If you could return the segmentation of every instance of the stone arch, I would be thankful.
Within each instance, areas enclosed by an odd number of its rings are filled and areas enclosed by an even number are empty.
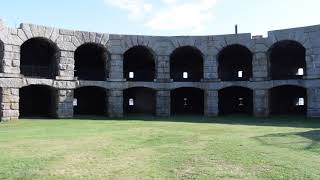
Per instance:
[[[21,88],[19,90],[20,100],[19,98],[20,117],[56,117],[56,104],[57,100],[56,89],[50,86],[44,85],[29,85]]]
[[[219,52],[217,56],[218,62],[218,72],[219,78],[223,81],[246,81],[252,78],[252,67],[253,53],[246,47],[242,45],[238,44],[233,44],[225,47]]]
[[[56,44],[49,39],[40,37],[36,37],[26,40],[21,46],[20,54],[21,52],[20,66],[21,74],[27,77],[35,77],[53,79],[57,76],[58,72],[57,73],[60,51]]]
[[[134,46],[130,48],[124,53],[123,58],[123,77],[127,79],[127,81],[154,81],[155,77],[156,67],[156,59],[154,51],[146,46],[138,45],[139,46]]]
[[[84,80],[105,81],[108,77],[108,68],[107,64],[109,59],[110,59],[110,55],[107,50],[103,45],[95,43],[86,43],[79,46],[74,53],[75,63],[75,77],[76,77],[80,80]]]
[[[218,94],[219,100],[218,107],[219,105],[219,113],[220,115],[241,114],[252,115],[253,113],[253,91],[252,89],[239,86],[231,86],[219,90]]]
[[[302,79],[306,72],[306,48],[300,43],[296,41],[290,40],[284,40],[277,42],[270,47],[268,51],[268,57],[270,64],[270,71],[271,79],[275,80],[292,79]],[[303,73],[299,73],[299,72],[301,68]]]
[[[291,85],[280,85],[282,86],[277,86],[272,88],[269,90],[270,114],[273,115],[306,115],[307,111],[307,89],[303,87],[299,86]]]
[[[171,114],[175,115],[178,114],[186,115],[189,114],[194,114],[203,115],[204,113],[204,90],[198,88],[194,88],[182,87],[184,88],[179,88],[171,90]]]
[[[301,29],[299,30],[288,32],[286,30],[282,31],[274,31],[268,32],[268,38],[266,42],[269,47],[278,42],[284,41],[287,40],[294,41],[299,43],[304,47],[309,50],[312,46],[310,42],[309,37],[304,33],[304,29]]]
[[[83,87],[76,88],[74,91],[74,115],[88,115],[103,116],[107,114],[107,90],[101,87],[93,86],[81,86]]]
[[[196,82],[200,81],[203,77],[203,68],[204,58],[203,54],[200,50],[195,47],[191,46],[182,46],[178,48],[177,48],[171,53],[170,58],[170,76],[174,81],[189,82]]]
[[[129,88],[124,90],[123,94],[124,100],[123,105],[124,113],[128,115],[133,114],[145,114],[154,115],[156,112],[156,92],[155,90],[151,88],[141,87],[132,87],[134,88]]]

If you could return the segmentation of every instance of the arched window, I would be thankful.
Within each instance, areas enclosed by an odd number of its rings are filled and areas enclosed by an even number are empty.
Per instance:
[[[285,40],[276,43],[270,48],[268,52],[271,69],[270,68],[271,77],[273,80],[296,79],[300,79],[305,75],[306,63],[305,57],[306,55],[306,49],[299,43],[295,41],[289,40]]]
[[[219,66],[218,65],[219,78],[223,81],[245,81],[249,80],[252,76],[252,58],[253,56],[250,50],[244,46],[235,44],[236,45],[231,45],[226,47],[222,49],[218,56],[218,60]]]
[[[123,75],[127,80],[128,81],[154,81],[155,77],[155,61],[153,52],[148,48],[144,46],[134,46],[125,52],[124,55],[123,65],[124,69],[123,71],[124,75]]]
[[[178,48],[174,50],[170,57],[170,74],[171,78],[175,81],[188,82],[195,82],[200,81],[203,77],[203,56],[201,52],[201,51],[194,47],[188,46],[184,46]]]
[[[109,55],[106,49],[106,48],[99,44],[91,43],[86,43],[77,48],[75,52],[75,77],[76,77],[80,80],[104,81],[108,78],[107,65],[106,65],[109,58]]]
[[[28,77],[50,78],[54,79],[57,74],[57,60],[59,57],[58,52],[59,54],[59,51],[55,43],[48,39],[38,37],[40,38],[33,38],[28,40],[22,44],[21,49],[21,60],[20,64],[21,74]]]

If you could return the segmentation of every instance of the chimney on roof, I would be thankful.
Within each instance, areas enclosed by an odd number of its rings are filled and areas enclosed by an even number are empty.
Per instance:
[[[236,23],[235,28],[235,34],[238,34],[238,25]]]

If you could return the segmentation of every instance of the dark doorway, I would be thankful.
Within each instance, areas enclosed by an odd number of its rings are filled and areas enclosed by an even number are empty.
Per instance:
[[[2,62],[4,57],[4,44],[0,39],[0,61]],[[0,72],[3,72],[3,64],[2,66],[3,63],[1,63],[0,68]]]
[[[171,93],[171,112],[173,115],[178,114],[186,114],[203,115],[204,113],[204,91],[200,89],[196,88],[177,88],[179,89],[172,90]]]
[[[21,88],[19,92],[20,94],[20,100],[19,104],[20,112],[20,117],[55,117],[56,115],[56,90],[53,88],[48,86],[38,85],[32,85]]]
[[[109,58],[109,55],[106,49],[106,48],[101,45],[93,43],[86,43],[77,48],[75,52],[75,77],[76,77],[80,80],[104,81],[108,78],[107,67],[107,62]]]
[[[124,72],[124,78],[126,78],[128,82],[129,81],[148,81],[146,82],[154,81],[155,77],[155,62],[154,55],[151,50],[144,46],[136,46],[131,48],[124,53],[124,57],[123,64],[124,69],[123,74]]]
[[[270,90],[270,113],[273,115],[306,115],[307,109],[307,92],[305,88],[296,86],[286,85],[285,86],[281,86],[275,87]]]
[[[136,88],[130,88],[125,90],[124,93],[124,110],[125,114],[141,114],[154,115],[155,113],[156,100],[155,93],[156,95],[155,90],[154,90],[150,88],[138,87],[134,87]]]
[[[21,60],[20,64],[21,74],[22,74],[27,77],[49,78],[54,79],[57,74],[57,60],[59,57],[59,51],[55,43],[54,43],[47,39],[43,38],[33,38],[28,40],[21,45]]]
[[[105,89],[100,87],[88,86],[90,87],[82,87],[74,90],[74,114],[77,115],[93,115],[102,116],[107,114],[107,93]]]
[[[251,89],[242,87],[234,86],[235,87],[230,87],[219,90],[219,113],[220,115],[241,114],[252,115],[253,113],[253,92]]]
[[[306,68],[306,59],[305,61],[306,52],[305,48],[299,43],[295,41],[288,40],[284,40],[274,44],[269,50],[268,52],[271,65],[271,77],[273,80],[296,79],[302,79],[305,74]]]
[[[201,51],[194,47],[188,46],[184,46],[178,48],[174,50],[170,57],[170,74],[171,78],[175,81],[186,82],[196,82],[200,81],[203,77],[203,56],[201,52]]]
[[[226,47],[222,49],[218,56],[218,60],[219,66],[218,65],[219,78],[223,81],[245,81],[249,80],[252,76],[252,58],[253,56],[250,50],[244,46],[235,44],[237,45],[231,45]]]

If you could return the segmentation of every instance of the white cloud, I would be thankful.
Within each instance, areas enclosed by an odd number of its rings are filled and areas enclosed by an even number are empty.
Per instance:
[[[213,20],[214,16],[213,11],[212,13],[214,7],[216,3],[216,0],[198,0],[190,1],[186,3],[183,3],[177,0],[162,0],[172,5],[168,7],[168,8],[157,13],[146,23],[146,26],[154,30],[171,30],[176,31],[188,29],[193,32],[199,32],[203,30],[207,24]]]
[[[137,19],[144,16],[145,14],[153,10],[153,5],[150,3],[148,3],[143,0],[104,0],[107,5],[110,5],[114,7],[122,9],[128,12],[128,17],[133,19]]]
[[[212,21],[214,17],[213,11],[217,0],[160,0],[156,3],[150,0],[147,3],[147,0],[105,0],[106,3],[113,6],[127,11],[129,18],[133,18],[143,20],[143,24],[147,27],[154,31],[176,31],[189,29],[191,33],[192,32],[200,32],[205,29],[206,25]]]

